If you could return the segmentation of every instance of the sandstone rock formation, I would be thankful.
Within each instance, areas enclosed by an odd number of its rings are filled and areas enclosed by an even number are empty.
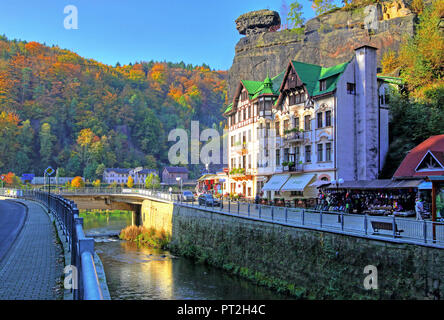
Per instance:
[[[406,16],[412,13],[411,10],[406,7],[406,5],[403,0],[396,0],[392,2],[389,1],[381,3],[383,18],[385,20]]]
[[[238,22],[241,17],[248,16],[248,14],[242,16],[236,20],[239,32],[248,35],[240,39],[235,48],[235,56],[228,75],[228,98],[232,98],[239,80],[244,79],[263,81],[267,74],[276,75],[286,67],[290,59],[297,60],[308,63],[320,64],[327,67],[344,62],[352,58],[354,54],[354,48],[365,43],[378,47],[378,58],[382,57],[383,53],[390,49],[397,51],[404,35],[413,35],[416,15],[404,9],[405,5],[398,11],[398,17],[392,18],[383,15],[383,4],[388,8],[389,2],[375,5],[347,10],[339,10],[313,18],[306,23],[304,32],[301,36],[289,30],[284,30],[276,32],[265,32],[264,28],[260,29],[261,33],[248,32],[247,24],[239,22],[247,20],[243,18]],[[399,5],[401,0],[389,0]],[[254,17],[249,21],[254,21]]]
[[[236,27],[240,34],[249,36],[265,32],[278,30],[280,28],[281,22],[279,14],[275,11],[267,10],[260,10],[247,13],[242,15],[236,19]]]

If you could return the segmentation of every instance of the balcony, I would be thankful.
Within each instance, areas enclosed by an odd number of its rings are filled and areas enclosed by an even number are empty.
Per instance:
[[[284,162],[282,165],[282,172],[303,172],[303,164],[296,164],[292,162]]]
[[[231,147],[231,151],[240,155],[246,155],[247,153],[247,147],[246,142],[242,143],[241,142],[237,142]]]
[[[305,137],[305,132],[297,131],[291,131],[284,135],[284,142],[300,142],[304,141]],[[293,129],[291,130],[296,130],[294,129]]]

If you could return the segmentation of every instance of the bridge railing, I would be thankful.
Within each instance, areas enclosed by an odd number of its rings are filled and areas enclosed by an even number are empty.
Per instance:
[[[39,202],[48,208],[53,214],[59,225],[68,245],[68,249],[71,253],[72,278],[72,292],[74,300],[103,300],[103,296],[94,261],[94,239],[85,237],[83,229],[83,218],[79,218],[79,210],[74,202],[66,199],[61,196],[37,190],[0,189],[0,195],[15,198],[22,198],[32,200]]]
[[[196,198],[191,202],[183,202],[179,193],[172,194],[160,191],[143,189],[123,188],[112,190],[105,188],[100,189],[92,188],[78,189],[78,194],[100,194],[102,190],[107,190],[101,194],[111,193],[119,194],[135,194],[148,196],[156,199],[170,201],[183,206],[192,206],[207,210],[215,210],[223,214],[237,215],[251,219],[277,223],[292,226],[371,238],[390,241],[421,244],[444,248],[444,223],[436,221],[418,220],[411,218],[392,216],[376,216],[357,214],[352,214],[334,211],[327,211],[289,207],[284,207],[256,204],[249,202],[223,200],[219,206],[200,206]]]

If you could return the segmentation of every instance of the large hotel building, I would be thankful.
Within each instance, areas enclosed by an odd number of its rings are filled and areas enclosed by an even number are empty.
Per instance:
[[[225,111],[229,135],[228,160],[229,171],[224,188],[226,193],[241,194],[248,198],[253,198],[258,194],[271,200],[277,197],[288,199],[315,199],[318,192],[317,186],[342,179],[347,181],[376,179],[383,166],[388,147],[388,122],[389,114],[385,99],[390,79],[377,76],[376,48],[364,45],[355,49],[355,55],[350,61],[328,68],[291,60],[283,72],[273,78],[267,77],[263,82],[241,80],[231,103]]]

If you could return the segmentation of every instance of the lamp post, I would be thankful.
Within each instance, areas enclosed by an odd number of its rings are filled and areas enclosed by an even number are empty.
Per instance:
[[[138,181],[139,184],[139,188],[141,184],[140,178],[140,174],[137,174],[144,169],[142,168],[144,167],[138,167],[136,168],[135,168],[133,172],[135,176],[136,180],[137,178],[136,183],[136,185]]]
[[[176,177],[176,181],[178,181],[179,182],[180,180],[180,189],[181,195],[180,196],[182,200],[182,178],[180,177]]]
[[[47,174],[48,178],[48,215],[50,212],[50,189],[51,183],[50,176],[56,171],[50,166],[45,170],[44,174],[44,178]]]

